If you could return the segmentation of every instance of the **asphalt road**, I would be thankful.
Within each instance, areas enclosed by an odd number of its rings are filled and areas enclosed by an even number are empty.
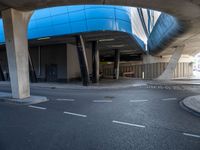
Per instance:
[[[34,105],[24,106],[2,102],[0,104],[0,150],[200,150],[200,118],[189,113],[182,109],[179,104],[180,100],[187,96],[193,95],[193,93],[182,91],[155,89],[139,88],[135,88],[108,90],[67,90],[61,89],[35,88],[31,92],[35,95],[47,96],[50,101]],[[0,88],[3,91],[9,91],[9,88]]]

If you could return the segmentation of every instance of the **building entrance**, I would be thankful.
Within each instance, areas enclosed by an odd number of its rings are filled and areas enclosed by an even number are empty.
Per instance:
[[[46,65],[46,81],[49,82],[56,82],[57,80],[57,75],[58,77],[57,72],[57,64],[50,64]]]

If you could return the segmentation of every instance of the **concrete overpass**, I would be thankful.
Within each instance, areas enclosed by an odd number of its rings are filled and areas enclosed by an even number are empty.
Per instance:
[[[124,1],[120,0],[86,0],[82,1],[82,0],[73,1],[67,0],[50,0],[46,1],[38,0],[37,1],[33,0],[24,0],[17,2],[13,0],[8,1],[2,0],[0,2],[0,10],[2,11],[11,8],[22,11],[31,11],[39,8],[43,8],[53,6],[67,5],[90,4],[116,5],[129,6],[148,8],[158,10],[167,13],[176,17],[183,28],[184,29],[182,34],[174,39],[166,49],[168,51],[162,52],[164,53],[168,53],[172,52],[171,48],[175,47],[173,46],[181,45],[185,44],[184,52],[187,53],[195,53],[196,48],[200,46],[198,41],[200,37],[199,29],[200,19],[200,2],[197,0],[176,0],[172,1],[162,0],[152,0],[151,2],[147,2],[144,0],[133,0],[135,1],[129,0]]]
[[[65,0],[57,0],[39,1],[31,0],[21,1],[9,0],[11,1],[0,0],[0,9],[4,23],[4,27],[6,40],[6,45],[8,57],[10,71],[11,77],[11,83],[12,87],[13,97],[22,99],[30,96],[29,84],[28,65],[28,47],[26,34],[27,32],[27,25],[32,14],[32,11],[39,8],[62,5],[89,4],[97,4],[118,5],[140,7],[153,9],[168,13],[174,16],[178,19],[178,23],[183,27],[183,33],[173,39],[170,43],[165,43],[168,45],[162,53],[165,54],[171,54],[174,52],[174,48],[178,48],[178,52],[176,52],[172,58],[171,64],[167,70],[170,70],[170,68],[174,68],[174,65],[180,57],[180,53],[191,54],[196,52],[200,46],[199,39],[200,41],[200,2],[197,0],[189,1],[191,0],[176,0],[172,1],[162,0],[152,0],[150,3],[145,0],[133,0],[135,1],[128,0],[124,1],[120,0],[104,0],[100,1],[96,0],[73,1]],[[168,75],[170,71],[166,73]]]

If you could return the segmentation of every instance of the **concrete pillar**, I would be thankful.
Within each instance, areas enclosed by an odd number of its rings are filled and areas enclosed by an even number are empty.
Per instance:
[[[27,31],[27,26],[30,18],[33,12],[23,12],[13,9],[9,9],[2,11],[2,15],[4,28],[6,43],[7,56],[8,60],[9,72],[10,76],[12,93],[12,97],[18,99],[22,99],[30,97],[29,69],[28,52]]]
[[[119,50],[115,50],[115,55],[114,66],[113,75],[113,79],[119,79],[119,71],[120,57],[120,51]]]
[[[93,42],[92,43],[92,67],[93,65],[92,69],[93,83],[98,83],[99,81],[99,54],[98,43],[99,42],[95,41]]]
[[[80,35],[78,36],[76,36],[76,43],[78,55],[80,67],[81,73],[83,84],[84,86],[88,86],[89,84],[89,72],[88,63],[86,55],[85,45],[83,39],[84,38]]]
[[[175,50],[172,56],[171,57],[169,62],[166,68],[162,74],[156,79],[160,80],[169,80],[173,78],[173,74],[175,70],[179,60],[182,54],[184,47],[185,46],[178,46]]]

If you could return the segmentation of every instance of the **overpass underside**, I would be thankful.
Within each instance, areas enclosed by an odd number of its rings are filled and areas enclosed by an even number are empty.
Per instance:
[[[103,1],[99,0],[92,1],[88,0],[84,1],[77,1],[59,0],[37,1],[37,4],[34,0],[18,1],[12,0],[8,1],[0,0],[0,8],[4,24],[4,29],[6,42],[6,46],[9,70],[12,90],[13,98],[17,98],[21,99],[25,98],[30,97],[29,74],[29,66],[30,60],[28,48],[28,42],[27,35],[28,23],[30,19],[34,9],[46,7],[59,5],[90,4],[107,4],[142,7],[159,10],[170,14],[176,17],[179,25],[183,26],[183,33],[175,38],[165,47],[165,51],[162,52],[162,55],[171,54],[172,56],[166,69],[167,74],[172,73],[172,71],[177,66],[173,63],[177,63],[180,58],[181,54],[190,54],[196,52],[199,47],[200,31],[200,2],[197,0],[192,1],[188,0],[176,0],[172,1],[162,0],[158,1],[156,0],[152,0],[150,4],[145,0],[124,1],[122,0],[109,0]],[[77,34],[76,38],[76,48],[78,57],[81,76],[86,85],[89,79],[89,64],[87,59],[86,48],[83,36]],[[119,51],[117,48],[115,49],[114,74],[115,78],[118,78],[119,70]],[[92,53],[92,64],[96,64],[91,68],[98,68],[98,63],[94,63],[98,61],[98,53],[93,44]],[[93,71],[93,75],[97,77],[98,71]],[[173,52],[177,50],[177,49],[181,49],[181,53]],[[55,66],[51,66],[52,68],[48,70],[55,69]]]
[[[52,38],[51,40],[39,41],[34,42],[34,41],[29,42],[29,70],[30,78],[31,82],[59,82],[66,83],[76,81],[81,81],[81,72],[79,64],[79,60],[75,41],[71,40],[76,38],[72,37],[68,41],[62,42],[55,42]],[[156,79],[164,72],[168,65],[171,57],[171,55],[154,56],[150,56],[140,52],[135,52],[131,50],[120,50],[120,56],[118,77],[128,77],[138,79]],[[87,60],[90,79],[89,83],[90,82],[96,83],[100,80],[94,76],[98,73],[101,77],[111,79],[115,78],[115,66],[114,68],[116,57],[114,49],[104,50],[97,48],[99,50],[96,62],[94,56],[94,45],[95,46],[94,42],[89,41],[85,42],[85,43],[85,47]],[[174,70],[171,77],[168,75],[171,78],[188,78],[192,76],[193,65],[192,60],[193,62],[192,56],[188,55],[181,55],[181,57]],[[0,51],[1,69],[5,80],[9,80],[9,72],[6,55],[6,50],[4,46],[1,46]],[[94,63],[98,63],[99,66],[96,68]],[[82,37],[86,39],[86,35]],[[102,43],[98,43],[98,48],[100,44]],[[3,80],[3,78],[0,79]],[[95,80],[95,82],[92,81]]]

